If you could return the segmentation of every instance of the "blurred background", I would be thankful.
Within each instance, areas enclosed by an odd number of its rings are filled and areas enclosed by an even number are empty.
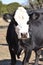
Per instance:
[[[7,12],[11,13],[16,10],[14,9],[17,9],[17,7],[22,6],[32,9],[43,8],[43,0],[0,0],[0,16],[1,16],[5,13],[9,13]]]

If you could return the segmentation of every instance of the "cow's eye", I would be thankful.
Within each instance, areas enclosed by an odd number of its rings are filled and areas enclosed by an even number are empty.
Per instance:
[[[33,13],[32,18],[33,19],[35,20],[39,18],[39,13]]]
[[[26,23],[29,24],[29,21]]]

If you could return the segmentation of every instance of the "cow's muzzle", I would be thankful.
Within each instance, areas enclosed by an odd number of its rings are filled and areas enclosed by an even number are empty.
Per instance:
[[[26,39],[27,37],[27,33],[21,33],[21,39]]]
[[[29,33],[21,33],[21,39],[28,39],[29,37]]]

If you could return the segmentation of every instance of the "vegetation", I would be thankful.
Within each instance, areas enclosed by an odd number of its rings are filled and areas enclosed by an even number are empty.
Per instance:
[[[7,5],[7,11],[12,13],[13,12],[20,6],[21,6],[19,3],[15,2],[16,3],[11,3]]]
[[[30,6],[31,9],[34,9],[43,8],[43,0],[28,0],[28,2]]]
[[[0,16],[1,16],[5,13],[10,13],[14,12],[17,8],[17,7],[21,6],[19,3],[15,2],[11,3],[7,5],[2,3],[2,1],[0,1]],[[28,4],[23,7],[27,8],[34,9],[40,8],[43,8],[43,0],[26,0],[29,1],[26,3]]]
[[[1,16],[5,13],[10,13],[14,12],[17,8],[17,7],[22,6],[20,4],[15,2],[8,4],[9,5],[3,4],[0,0],[0,16]]]

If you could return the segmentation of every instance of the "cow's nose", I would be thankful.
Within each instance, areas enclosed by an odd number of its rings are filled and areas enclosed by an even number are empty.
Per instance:
[[[22,39],[25,38],[23,39],[27,38],[27,33],[21,33],[21,37]]]

